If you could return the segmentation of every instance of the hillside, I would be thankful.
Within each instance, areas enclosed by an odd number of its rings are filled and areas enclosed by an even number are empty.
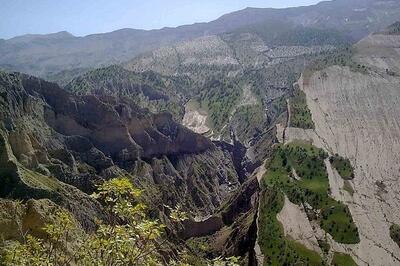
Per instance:
[[[156,50],[142,55],[124,64],[124,68],[130,71],[141,73],[151,71],[164,75],[189,79],[189,89],[184,92],[185,98],[190,100],[185,106],[186,111],[183,121],[185,125],[194,130],[199,129],[205,131],[206,135],[214,139],[232,142],[236,139],[247,148],[254,146],[265,137],[270,138],[268,133],[283,111],[282,104],[283,97],[290,94],[292,83],[300,74],[305,63],[318,54],[335,49],[335,46],[329,44],[317,45],[268,46],[258,35],[249,33],[232,33],[199,38]],[[259,157],[259,152],[255,151],[250,157]]]
[[[46,240],[43,225],[54,220],[56,210],[65,209],[81,233],[89,235],[109,224],[129,227],[136,214],[145,219],[148,225],[162,223],[160,232],[147,234],[156,243],[152,248],[165,265],[175,265],[173,258],[190,257],[190,265],[221,265],[214,258],[236,256],[240,265],[400,265],[400,173],[400,43],[400,2],[388,0],[333,0],[312,6],[281,9],[249,8],[226,15],[212,22],[149,31],[129,29],[77,38],[67,32],[44,35],[27,35],[0,41],[0,66],[8,71],[0,70],[0,240],[0,265],[4,262],[4,247],[27,240],[26,233]],[[137,194],[134,201],[106,208],[117,200],[92,196],[99,186],[119,177],[124,177],[129,195]],[[185,219],[173,219],[175,209],[181,210]],[[127,216],[115,215],[137,209],[141,211]],[[79,240],[79,235],[68,236]]]
[[[237,242],[250,241],[246,232],[252,223],[239,227],[239,222],[232,226],[232,219],[239,216],[252,220],[252,213],[242,215],[250,207],[251,201],[241,202],[243,210],[235,209],[236,200],[242,198],[238,191],[256,190],[257,186],[249,186],[249,182],[243,185],[236,171],[236,159],[228,146],[217,145],[206,138],[191,131],[174,122],[171,115],[166,113],[154,114],[137,106],[133,102],[110,96],[97,96],[91,95],[79,96],[68,93],[53,83],[17,73],[9,74],[1,72],[0,79],[0,131],[1,135],[0,150],[1,213],[0,220],[0,232],[6,241],[20,239],[11,209],[19,200],[30,201],[33,207],[21,212],[19,217],[23,220],[30,219],[28,224],[21,229],[40,236],[40,229],[37,225],[47,220],[47,214],[40,209],[52,209],[59,205],[70,211],[82,229],[89,231],[95,228],[97,219],[108,222],[100,203],[89,196],[100,182],[123,175],[144,191],[144,199],[154,216],[160,219],[167,225],[173,241],[178,236],[182,237],[195,236],[217,231],[227,224],[231,230],[240,230],[244,236],[231,240],[225,247],[230,249],[231,254],[246,255],[249,249],[236,250]],[[187,224],[180,225],[174,224],[167,218],[165,205],[182,207],[189,216]],[[202,229],[202,220],[207,224],[209,216],[220,222],[207,229]]]
[[[9,149],[6,162],[12,158],[18,167],[11,172],[22,186],[20,194],[13,194],[14,183],[3,177],[7,189],[2,196],[7,206],[26,194],[27,181],[16,173],[23,169],[29,171],[32,182],[40,183],[49,178],[54,182],[73,186],[83,195],[72,199],[73,203],[65,203],[63,190],[58,201],[46,194],[32,197],[39,200],[50,200],[68,209],[85,228],[99,215],[93,215],[92,206],[80,209],[71,206],[94,190],[96,184],[110,178],[125,175],[144,191],[146,201],[155,217],[159,217],[177,237],[196,252],[198,245],[207,244],[206,257],[240,255],[247,261],[253,261],[252,250],[255,240],[255,220],[259,186],[256,179],[251,173],[271,151],[275,138],[275,125],[286,111],[284,100],[292,93],[292,84],[299,75],[305,63],[317,54],[335,49],[334,43],[279,46],[270,47],[256,34],[236,32],[193,39],[144,54],[122,65],[115,65],[89,71],[71,81],[64,90],[54,83],[17,73],[10,74],[2,73],[2,116],[4,143]],[[165,204],[183,207],[190,219],[181,227],[173,225],[166,216]],[[206,130],[201,136],[188,129],[198,131],[194,124],[200,115],[204,113]],[[101,207],[94,201],[97,211],[101,213]],[[79,212],[91,213],[90,219]],[[53,187],[48,187],[48,191],[53,192]],[[6,218],[3,224],[10,224]],[[21,148],[21,138],[25,141]]]
[[[327,65],[303,76],[298,82],[299,89],[305,93],[306,104],[304,108],[308,108],[314,125],[312,129],[295,128],[291,121],[301,110],[292,113],[288,127],[280,131],[278,137],[285,146],[277,150],[277,155],[266,165],[268,174],[264,176],[264,198],[277,188],[281,188],[284,194],[279,195],[277,211],[264,200],[260,209],[262,219],[278,219],[283,224],[283,232],[291,245],[290,239],[295,239],[298,245],[303,245],[303,249],[295,248],[304,258],[315,259],[319,257],[335,261],[344,253],[352,257],[342,258],[358,265],[398,265],[400,261],[400,253],[396,231],[399,222],[398,179],[399,157],[398,157],[400,130],[398,123],[400,97],[398,88],[400,58],[396,48],[400,45],[400,36],[389,33],[393,26],[386,31],[370,35],[356,44],[351,61],[366,68],[355,68],[338,64]],[[329,185],[328,195],[338,202],[347,205],[348,209],[341,214],[333,209],[326,215],[326,209],[322,208],[321,213],[314,210],[327,203],[323,196],[311,196],[320,190],[324,181]],[[321,166],[315,165],[316,159],[299,166],[296,158],[300,155],[301,160],[308,160],[306,151],[310,149],[311,145],[327,154],[321,158]],[[259,243],[265,256],[264,261],[275,260],[265,239],[269,235],[261,225],[259,232]],[[360,237],[349,241],[352,232],[351,227],[356,227]],[[345,214],[352,225],[340,225],[344,220],[338,217]],[[276,183],[276,178],[289,178],[288,183]],[[325,177],[318,181],[319,171],[325,172]],[[305,187],[311,190],[302,196],[301,191]],[[302,149],[295,147],[300,143],[305,143]],[[345,232],[344,237],[340,236],[341,232]],[[307,200],[299,201],[304,196]],[[333,226],[328,224],[334,220]],[[291,259],[289,255],[283,259]],[[282,199],[285,194],[287,199]]]
[[[195,38],[243,30],[255,33],[263,33],[264,38],[269,42],[274,42],[290,40],[291,33],[295,32],[297,27],[304,27],[319,34],[325,30],[336,30],[345,40],[358,40],[367,34],[379,30],[396,21],[400,12],[400,7],[397,1],[384,1],[362,0],[352,1],[334,0],[307,7],[276,9],[249,8],[223,16],[212,22],[149,31],[130,29],[123,29],[103,34],[95,34],[82,37],[76,37],[66,32],[44,35],[24,35],[0,42],[0,67],[6,70],[17,71],[39,76],[53,80],[63,80],[67,77],[76,75],[89,68],[103,67],[125,61],[145,52]],[[271,25],[279,25],[279,27],[271,27]],[[306,38],[309,43],[313,41]]]
[[[181,121],[184,114],[184,108],[182,107],[185,102],[185,93],[190,87],[189,82],[187,78],[179,78],[171,76],[164,76],[150,71],[141,73],[136,73],[128,71],[116,65],[108,67],[89,71],[83,75],[76,78],[66,85],[66,89],[78,95],[88,95],[93,94],[101,96],[112,96],[122,98],[131,101],[135,104],[143,108],[147,108],[150,112],[157,113],[167,111],[172,114],[177,121]]]

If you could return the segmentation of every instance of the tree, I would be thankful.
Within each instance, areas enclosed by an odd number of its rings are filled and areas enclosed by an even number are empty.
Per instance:
[[[167,263],[161,254],[166,240],[162,238],[165,226],[158,221],[149,219],[146,214],[146,206],[139,201],[141,191],[133,186],[128,178],[118,178],[103,182],[98,188],[98,192],[92,195],[103,204],[111,217],[109,224],[99,221],[97,231],[92,234],[81,233],[80,237],[74,239],[70,236],[77,228],[77,224],[68,211],[62,210],[56,211],[54,222],[45,226],[44,230],[49,237],[41,239],[29,235],[21,242],[14,242],[5,247],[0,265],[106,265],[162,265]],[[204,265],[238,265],[236,256],[226,259],[218,258],[213,261],[204,260]],[[186,214],[178,208],[169,208],[170,212],[170,218],[178,222],[187,219]],[[184,258],[175,262],[169,262],[175,265],[187,265]]]

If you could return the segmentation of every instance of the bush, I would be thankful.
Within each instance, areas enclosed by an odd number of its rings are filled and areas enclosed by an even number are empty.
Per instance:
[[[97,231],[92,234],[83,233],[79,238],[71,239],[71,232],[76,229],[76,223],[70,214],[65,210],[57,211],[55,215],[55,223],[47,224],[44,229],[48,237],[42,240],[29,235],[21,242],[14,242],[4,247],[1,265],[163,265],[165,261],[161,253],[164,247],[165,241],[162,237],[165,226],[158,221],[149,219],[146,214],[146,206],[139,201],[141,191],[134,187],[127,178],[118,178],[104,182],[93,196],[104,205],[110,216],[110,223],[99,222]],[[212,261],[204,261],[204,265],[237,265],[238,259],[233,257],[226,259],[218,258]],[[169,218],[178,222],[187,219],[186,214],[178,208],[169,208],[171,213]],[[178,262],[170,261],[171,265],[185,265],[188,256],[181,255]]]

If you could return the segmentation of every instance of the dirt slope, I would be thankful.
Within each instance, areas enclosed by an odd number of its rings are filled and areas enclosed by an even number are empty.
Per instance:
[[[400,90],[399,85],[400,35],[390,35],[374,34],[359,42],[356,46],[357,53],[353,59],[372,68],[368,74],[352,72],[346,67],[333,66],[313,74],[307,82],[300,82],[300,86],[307,96],[307,102],[312,114],[315,125],[315,132],[325,147],[332,153],[337,153],[350,159],[355,169],[355,177],[352,183],[355,192],[353,196],[343,194],[343,198],[349,207],[360,232],[361,243],[347,248],[360,265],[400,265],[400,249],[390,237],[389,228],[391,224],[400,222],[399,180],[400,158]],[[337,174],[333,178],[341,178]]]

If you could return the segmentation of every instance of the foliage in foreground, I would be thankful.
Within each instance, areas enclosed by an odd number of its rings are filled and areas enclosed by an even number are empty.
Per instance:
[[[146,214],[146,206],[139,201],[141,191],[134,187],[127,178],[117,178],[103,183],[93,197],[103,203],[110,216],[110,223],[99,222],[97,231],[93,234],[80,233],[76,238],[77,224],[68,212],[64,210],[57,211],[54,222],[45,226],[44,230],[48,237],[43,240],[30,235],[25,236],[22,242],[16,242],[8,243],[2,252],[1,265],[163,265],[167,264],[174,265],[189,265],[190,256],[185,251],[174,261],[165,261],[165,241],[162,237],[165,226],[158,221],[149,219]],[[218,258],[212,261],[205,260],[199,265],[238,265],[238,260],[235,256],[227,259]],[[185,220],[188,216],[178,208],[170,209],[170,218],[178,222]],[[197,258],[199,262],[203,259]]]

